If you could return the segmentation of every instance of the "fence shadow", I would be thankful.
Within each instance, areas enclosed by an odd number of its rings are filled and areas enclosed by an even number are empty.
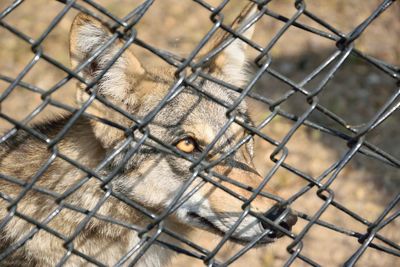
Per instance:
[[[320,104],[343,119],[348,125],[359,128],[368,123],[398,89],[396,80],[367,62],[350,55],[317,97]],[[351,168],[360,169],[369,174],[365,178],[364,182],[368,181],[374,183],[374,187],[382,191],[382,201],[388,201],[400,189],[399,169],[363,155],[357,155],[350,163]],[[294,81],[299,82],[332,54],[333,50],[325,49],[315,53],[306,51],[296,56],[273,58],[274,63],[272,67],[280,73]],[[400,118],[400,112],[395,112],[380,125],[368,134],[366,140],[394,157],[398,159],[400,155],[395,145],[400,142],[400,128],[396,126]],[[256,85],[255,92],[268,98],[275,100],[279,99],[292,88],[271,75],[265,74]],[[346,140],[329,136],[311,128],[303,129],[315,142],[319,142],[330,151],[336,154],[336,158],[341,158],[348,149]],[[309,106],[305,97],[299,93],[294,94],[279,106],[284,110],[299,117],[304,113]],[[308,117],[313,122],[336,129],[350,135],[351,133],[321,112],[315,111]],[[310,91],[314,89],[324,77],[323,73],[304,88]],[[309,151],[309,153],[317,155],[319,151]],[[279,127],[279,123],[275,123],[274,127]],[[304,145],[304,151],[309,150]],[[318,161],[317,156],[313,159]]]

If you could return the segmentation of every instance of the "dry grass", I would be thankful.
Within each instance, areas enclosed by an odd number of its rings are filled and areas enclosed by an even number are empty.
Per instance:
[[[349,58],[336,76],[320,96],[321,103],[344,118],[353,126],[367,122],[395,90],[394,82],[378,70],[357,59]],[[336,200],[372,222],[400,189],[399,170],[381,164],[375,160],[358,155],[343,170],[333,185]],[[138,26],[139,37],[157,47],[186,56],[210,27],[209,13],[192,1],[169,0],[156,2]],[[320,37],[291,28],[272,50],[273,66],[294,81],[300,81],[325,59],[335,48],[335,44]],[[287,145],[290,153],[286,162],[314,177],[319,175],[331,164],[338,160],[348,150],[344,141],[301,126]],[[400,48],[398,44],[400,33],[400,5],[398,2],[368,28],[356,44],[359,49],[370,55],[396,65],[400,65]],[[304,254],[324,266],[338,266],[350,256],[359,245],[355,240],[316,225],[304,240]],[[330,1],[316,0],[307,2],[307,9],[346,33],[364,20],[381,1],[376,0],[356,1]],[[54,1],[37,0],[25,2],[5,20],[33,38],[38,38],[50,22],[64,6]],[[28,45],[0,27],[0,73],[14,78],[34,56]],[[281,266],[288,256],[284,249],[291,240],[283,239],[272,246],[253,250],[239,259],[233,266]],[[70,11],[44,42],[44,51],[68,67],[68,33],[71,22],[77,11]],[[400,115],[398,111],[368,136],[368,140],[395,156],[399,157],[400,129],[398,125]],[[17,87],[2,104],[2,112],[20,121],[42,101],[39,95]],[[65,76],[63,72],[41,59],[22,80],[46,90],[50,89]],[[290,172],[280,169],[272,180],[272,184],[287,198],[307,183]],[[331,206],[321,218],[336,225],[365,233],[365,227]],[[398,259],[369,248],[359,262],[359,266],[399,266]],[[257,85],[256,91],[275,100],[290,89],[266,74]],[[259,44],[266,44],[284,24],[270,18],[263,18],[258,24],[255,39]],[[324,203],[315,196],[315,190],[311,190],[294,204],[295,209],[312,215]],[[263,130],[277,140],[282,140],[294,123],[278,117]],[[267,173],[271,166],[268,156],[273,147],[257,139],[257,166],[261,173]],[[140,2],[131,0],[113,1],[97,1],[119,16],[123,16]],[[74,105],[74,83],[70,82],[54,93],[54,98]],[[281,106],[286,110],[299,116],[307,106],[303,98],[295,96]],[[201,245],[210,249],[217,244],[219,238],[204,232],[199,232],[190,238]],[[271,9],[291,17],[295,11],[291,0],[272,1]],[[398,219],[381,232],[399,245],[400,239],[400,223]],[[259,122],[269,114],[267,107],[255,102],[252,117]],[[178,256],[172,266],[202,266],[202,263],[184,256]],[[138,55],[147,64],[163,64],[158,58],[138,48]],[[229,21],[241,8],[240,1],[233,1],[225,10]],[[241,246],[229,244],[218,255],[220,259],[228,258]],[[60,111],[49,107],[34,120],[42,120]],[[313,114],[312,119],[327,126],[335,124],[321,115]],[[298,234],[306,223],[301,220],[293,230]],[[11,126],[0,119],[0,132]],[[0,10],[13,1],[2,0]],[[0,93],[9,85],[0,81]],[[294,266],[304,266],[302,262],[296,261]],[[304,16],[300,21],[309,22]],[[208,1],[214,5],[220,1]],[[250,51],[250,56],[254,56],[254,51]]]

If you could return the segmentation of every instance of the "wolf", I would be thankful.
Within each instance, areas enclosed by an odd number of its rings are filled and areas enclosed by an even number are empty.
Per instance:
[[[201,228],[222,236],[232,229],[243,212],[243,202],[251,198],[250,209],[253,213],[245,216],[230,235],[232,241],[245,244],[261,236],[258,245],[269,244],[284,234],[252,215],[258,214],[274,220],[266,211],[275,205],[275,201],[262,196],[252,197],[253,191],[262,181],[253,164],[253,139],[248,139],[239,149],[232,149],[249,133],[235,121],[227,125],[229,107],[235,103],[240,94],[201,76],[188,83],[180,85],[181,89],[167,100],[144,126],[138,128],[167,96],[177,79],[174,67],[145,66],[129,47],[111,64],[112,60],[125,44],[123,40],[108,41],[114,36],[109,28],[91,16],[81,13],[74,19],[70,33],[70,55],[72,66],[82,78],[77,85],[77,103],[88,108],[59,139],[59,135],[75,114],[68,114],[31,126],[36,136],[21,129],[0,145],[0,266],[55,266],[126,265],[134,263],[142,267],[167,266],[175,252],[155,241],[141,256],[139,244],[159,233],[163,227],[187,237],[196,228]],[[245,85],[247,77],[245,51],[247,44],[238,38],[226,43],[230,35],[218,29],[199,56],[206,55],[226,41],[225,48],[200,66],[201,72],[239,87]],[[245,7],[230,27],[244,37],[250,40],[255,26],[244,27],[257,10],[252,3]],[[251,125],[246,103],[242,100],[233,111],[237,120]],[[290,231],[297,219],[291,211],[281,217],[280,225]],[[163,233],[156,238],[166,243],[179,244],[173,236]],[[175,196],[179,191],[192,193],[182,202],[176,201]],[[192,164],[201,158],[213,168],[197,169],[202,164]],[[161,223],[150,226],[154,220],[151,214],[164,217]],[[169,215],[163,211],[176,207]],[[168,145],[161,150],[160,144]],[[218,134],[224,126],[225,132]]]

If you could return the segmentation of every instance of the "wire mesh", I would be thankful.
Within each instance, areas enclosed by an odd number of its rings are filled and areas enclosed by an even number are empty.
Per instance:
[[[368,139],[371,132],[378,131],[383,123],[394,116],[400,104],[400,68],[359,50],[356,42],[377,18],[396,5],[395,0],[384,0],[350,32],[344,33],[308,9],[307,0],[288,1],[296,10],[289,17],[270,8],[275,1],[245,1],[257,7],[255,13],[238,29],[225,22],[224,9],[232,1],[226,0],[216,5],[200,0],[191,1],[210,16],[202,18],[211,22],[212,26],[185,58],[141,39],[141,31],[135,28],[152,8],[154,1],[143,1],[123,18],[115,16],[112,11],[91,0],[78,1],[58,0],[63,6],[37,38],[28,35],[6,20],[27,1],[17,0],[4,7],[0,14],[0,27],[28,45],[33,55],[30,61],[15,78],[0,73],[0,80],[6,84],[0,96],[0,106],[19,88],[30,91],[40,98],[40,104],[24,118],[20,120],[0,110],[0,118],[13,126],[1,135],[0,190],[1,210],[0,231],[2,242],[0,246],[0,262],[6,266],[37,264],[61,266],[72,264],[77,257],[80,263],[90,263],[97,266],[110,265],[102,257],[83,250],[82,235],[90,242],[108,243],[125,242],[124,251],[110,261],[116,266],[158,265],[150,260],[143,261],[144,255],[157,255],[168,251],[187,256],[208,266],[223,266],[234,265],[238,259],[256,247],[267,238],[279,234],[287,240],[284,267],[299,264],[307,266],[319,266],[323,264],[304,252],[309,243],[304,241],[313,229],[320,228],[328,229],[329,233],[347,236],[358,243],[354,250],[347,252],[343,266],[354,266],[367,251],[376,250],[384,257],[400,257],[400,246],[393,236],[382,234],[385,228],[396,223],[400,213],[399,207],[400,195],[397,187],[374,220],[367,219],[336,197],[345,189],[334,187],[338,179],[353,179],[341,175],[356,156],[362,155],[385,169],[393,169],[397,177],[400,164],[399,155],[388,151]],[[116,102],[102,94],[99,84],[130,46],[140,47],[168,64],[174,71],[167,74],[171,81],[165,94],[158,98],[157,104],[140,116],[128,108],[124,101]],[[156,117],[176,99],[183,95],[185,89],[222,107],[226,121],[220,121],[216,135],[195,154],[185,153],[178,149],[175,141],[168,143],[153,132],[151,125],[156,124]],[[390,81],[392,93],[359,125],[355,125],[342,113],[334,111],[323,100],[331,82],[349,60],[361,60],[367,67],[376,69]],[[241,211],[213,248],[206,248],[184,234],[185,230],[171,223],[188,200],[193,199],[206,185],[211,185],[224,193],[242,202]],[[102,21],[112,33],[95,54],[87,58],[75,68],[66,65],[47,53],[43,45],[63,18],[76,10]],[[147,162],[135,160],[139,153],[171,155],[185,161],[189,175],[182,174],[180,187],[164,207],[151,207],[151,199],[141,202],[130,194],[127,189],[118,187],[119,182]],[[298,81],[276,68],[272,49],[293,29],[330,42],[336,47],[326,58]],[[308,173],[305,167],[312,163],[306,159],[299,166],[287,160],[291,151],[290,143],[303,126],[309,131],[327,136],[346,146],[338,158],[317,175]],[[255,137],[274,147],[272,151],[255,151],[269,157],[272,164],[255,188],[217,170],[217,169]],[[80,127],[82,118],[87,122],[86,127],[106,127],[115,139],[94,166],[78,155],[73,156],[64,153],[66,136]],[[238,86],[223,77],[212,75],[209,64],[236,40],[240,40],[256,54],[251,64],[254,70],[243,86]],[[228,241],[235,238],[235,232],[247,217],[254,217],[265,227],[262,233],[249,239],[233,254],[225,259],[218,254]],[[42,60],[61,71],[65,76],[47,90],[22,80]],[[282,27],[264,44],[244,36],[247,29],[265,17],[282,22]],[[303,182],[287,198],[263,189],[278,175],[279,170],[285,170],[292,178]],[[53,94],[65,87],[71,80],[84,86],[85,99],[78,108],[53,98]],[[241,106],[246,101],[257,101],[267,106],[270,112],[255,124],[243,118]],[[48,107],[55,107],[70,114],[50,125],[56,132],[50,135],[46,125],[30,123]],[[116,42],[122,42],[93,80],[87,80],[81,73]],[[247,133],[225,149],[215,158],[209,156],[232,125],[238,126]],[[268,88],[256,89],[257,83],[267,75],[280,86],[289,89],[275,98],[268,96]],[[330,208],[359,223],[356,228],[349,228],[338,222],[327,221],[324,216]],[[279,119],[291,122],[281,139],[263,131]],[[317,209],[306,212],[294,205],[311,192],[319,200]],[[88,208],[71,199],[77,194],[83,200],[94,185],[98,193],[95,205]],[[233,93],[234,98],[227,102],[203,88],[207,83]],[[61,168],[59,160],[69,165],[68,172],[80,178],[66,184],[53,168]],[[122,220],[113,211],[104,212],[110,205],[115,209],[130,209],[140,222]],[[96,102],[118,115],[114,120],[88,111]],[[204,55],[200,53],[220,31],[224,33],[224,41]],[[296,225],[293,231],[282,224],[288,213],[295,213],[301,223]],[[253,202],[260,198],[274,202],[260,213],[253,209]],[[287,104],[295,97],[300,97],[304,108],[300,113],[292,111]],[[77,216],[63,226],[57,225],[57,218],[69,213]],[[61,193],[42,181],[47,179],[65,185]],[[35,239],[60,247],[33,247],[29,245]],[[117,225],[119,230],[111,234],[101,230],[101,225]],[[137,242],[129,243],[124,238],[127,233],[137,235]],[[54,262],[42,258],[52,254],[61,256]],[[161,198],[160,186],[148,184]],[[41,155],[41,150],[47,152],[40,161],[35,155]],[[256,26],[254,36],[265,30]],[[35,218],[35,211],[47,216]],[[153,247],[166,249],[152,252]],[[98,149],[88,145],[85,149],[94,150]],[[13,151],[19,151],[10,161]],[[228,205],[222,199],[218,205]],[[82,142],[91,142],[82,136]],[[395,139],[391,145],[397,149]],[[67,235],[61,228],[69,229]],[[25,177],[25,170],[32,172]],[[122,121],[130,121],[127,127]],[[322,253],[330,253],[327,247]],[[152,168],[159,170],[156,163]]]

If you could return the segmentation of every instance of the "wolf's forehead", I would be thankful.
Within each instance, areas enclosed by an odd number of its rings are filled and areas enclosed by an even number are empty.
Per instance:
[[[227,111],[229,106],[233,105],[239,96],[237,93],[234,94],[226,92],[219,88],[215,88],[212,92],[208,90],[208,95],[189,89],[185,89],[165,106],[162,110],[160,118],[166,123],[170,125],[185,124],[196,124],[200,122],[208,122],[219,127],[228,119]],[[236,109],[241,114],[246,114],[247,111],[244,103],[240,103]],[[218,99],[221,103],[216,103],[212,98]]]
[[[163,109],[176,116],[184,114],[207,111],[203,115],[222,115],[226,112],[227,108],[234,104],[240,95],[240,93],[211,81],[198,77],[192,83],[194,87],[188,86],[171,100]],[[149,105],[154,106],[167,94],[170,88],[174,87],[173,84],[177,81],[173,79],[174,75],[174,69],[170,68],[154,68],[147,72],[147,80],[152,81],[150,85],[145,86],[146,101]],[[236,108],[239,112],[244,114],[248,111],[245,102],[242,100]]]

